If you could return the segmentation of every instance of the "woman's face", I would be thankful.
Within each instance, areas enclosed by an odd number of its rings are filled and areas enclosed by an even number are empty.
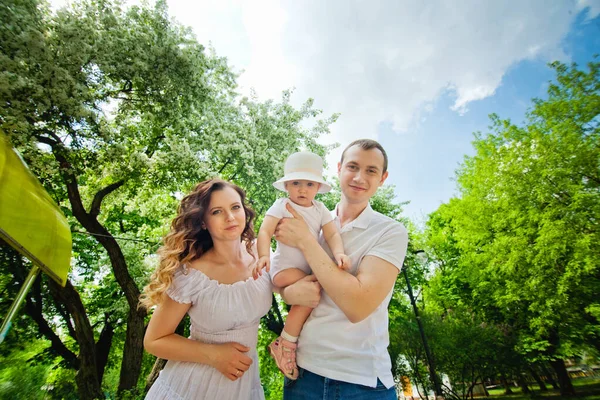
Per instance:
[[[204,216],[204,223],[213,240],[239,240],[245,228],[246,222],[246,217],[241,198],[237,191],[230,187],[227,187],[213,192],[207,209]]]

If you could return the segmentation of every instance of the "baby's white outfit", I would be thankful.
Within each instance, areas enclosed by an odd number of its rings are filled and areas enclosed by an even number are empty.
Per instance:
[[[292,217],[291,213],[286,209],[286,204],[290,204],[304,219],[308,226],[312,235],[316,238],[318,238],[322,227],[333,220],[331,213],[320,201],[312,200],[312,206],[304,207],[296,204],[287,198],[284,198],[276,200],[265,214],[279,219],[287,217]],[[312,272],[301,251],[296,248],[277,242],[277,247],[274,254],[271,258],[270,273],[272,280],[276,274],[285,269],[296,268],[301,270],[308,274]]]

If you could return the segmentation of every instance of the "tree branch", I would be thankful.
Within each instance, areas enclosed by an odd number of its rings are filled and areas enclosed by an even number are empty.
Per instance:
[[[76,335],[75,330],[72,324],[72,321],[69,315],[67,310],[65,308],[64,304],[60,303],[56,303],[56,307],[59,313],[63,318],[64,319],[67,326],[67,328],[71,337],[75,340],[76,340]]]
[[[95,346],[97,361],[97,373],[99,381],[102,382],[103,377],[108,360],[114,332],[113,326],[110,322],[110,315],[105,312],[104,325],[99,338]]]
[[[89,216],[84,207],[79,192],[77,180],[71,164],[64,155],[65,148],[58,142],[44,141],[40,137],[40,141],[51,145],[53,153],[60,166],[60,173],[67,188],[67,192],[74,216],[85,226],[86,224],[81,220],[89,220]]]
[[[273,293],[272,298],[272,306],[268,313],[263,317],[266,325],[268,329],[278,335],[280,335],[284,325],[283,321],[276,298]]]
[[[48,286],[52,295],[57,302],[61,302],[65,304],[74,321],[77,340],[79,347],[79,366],[76,380],[80,394],[88,392],[101,399],[102,395],[100,387],[101,383],[98,379],[97,368],[97,358],[94,339],[94,333],[79,294],[73,286],[70,280],[67,280],[65,287],[60,287],[57,283],[52,280],[48,280]]]
[[[73,369],[79,369],[79,361],[76,354],[67,348],[45,319],[42,310],[42,300],[40,286],[41,279],[39,277],[34,284],[33,289],[30,296],[27,296],[25,307],[26,312],[36,323],[40,332],[51,342],[51,350],[64,359],[69,367]]]
[[[99,214],[102,201],[108,195],[122,186],[125,182],[124,180],[120,180],[116,182],[107,186],[96,193],[92,202],[89,213],[88,215],[93,218],[96,219]]]
[[[586,174],[581,174],[582,177],[587,178],[587,179],[592,181],[598,185],[600,185],[600,179],[594,176]]]
[[[46,144],[52,147],[58,146],[60,143],[60,139],[54,135],[53,134],[51,135],[55,137],[51,139],[51,138],[43,136],[37,136],[38,141],[42,143]],[[52,134],[49,132],[47,132],[47,134]]]
[[[99,222],[95,216],[87,213],[83,205],[79,191],[75,170],[67,158],[68,149],[59,142],[55,142],[51,147],[55,158],[60,163],[59,172],[67,188],[67,193],[73,215],[88,232],[96,234],[95,238],[104,248],[108,254],[115,278],[125,295],[129,306],[126,335],[120,374],[118,391],[128,390],[135,387],[140,371],[143,352],[144,319],[146,315],[146,309],[138,309],[140,291],[136,283],[129,273],[124,255],[118,243],[106,228]],[[96,356],[94,339],[84,307],[78,294],[68,281],[66,289],[61,290],[57,288],[53,291],[57,295],[70,296],[77,304],[65,303],[74,320],[76,336],[80,348],[79,359],[82,367],[76,377],[79,389],[101,395],[96,367]],[[107,189],[107,195],[112,190]],[[118,182],[110,186],[116,186]],[[53,287],[51,281],[49,287]]]
[[[155,137],[149,145],[145,153],[148,158],[151,158],[156,150],[158,149],[158,146],[161,140],[166,138],[166,136],[164,135],[160,135],[156,137]]]
[[[220,175],[228,164],[230,163],[230,159],[227,159],[227,160],[222,166],[219,170],[218,173]]]

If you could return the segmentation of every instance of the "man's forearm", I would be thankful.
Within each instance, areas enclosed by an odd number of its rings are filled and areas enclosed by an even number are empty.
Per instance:
[[[334,302],[344,313],[351,322],[358,322],[367,317],[373,310],[366,307],[362,297],[366,295],[362,290],[361,283],[355,276],[338,268],[336,264],[319,244],[317,240],[311,237],[306,239],[299,247],[322,287],[329,296]]]

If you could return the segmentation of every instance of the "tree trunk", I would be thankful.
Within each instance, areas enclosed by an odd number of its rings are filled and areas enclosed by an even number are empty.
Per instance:
[[[487,389],[485,381],[483,377],[482,376],[481,380],[484,392],[486,397],[490,397],[490,395],[488,389]]]
[[[427,389],[424,384],[423,386],[423,381],[421,375],[420,375],[418,366],[419,360],[419,355],[418,352],[415,358],[414,368],[413,370],[415,374],[415,380],[417,392],[420,398],[423,399],[423,395],[421,393],[419,389],[420,385],[424,391],[425,397],[426,400],[430,400],[427,393]]]
[[[549,391],[540,377],[535,370],[536,369],[532,366],[529,366],[529,370],[532,376],[538,385],[540,389],[541,392],[544,392]]]
[[[41,284],[42,278],[38,277],[35,281],[26,300],[25,309],[26,312],[36,323],[40,332],[50,341],[52,349],[65,360],[67,366],[75,370],[79,370],[79,360],[76,354],[66,347],[60,338],[48,323],[43,314],[42,305]],[[25,270],[20,259],[20,267],[23,272]],[[22,281],[25,279],[20,277],[18,278]]]
[[[123,355],[123,359],[121,365],[120,378],[118,390],[120,392],[127,390],[135,389],[138,381],[141,370],[141,364],[143,355],[144,319],[146,313],[145,309],[130,308],[128,319],[126,337]]]
[[[151,372],[148,376],[146,381],[146,385],[144,391],[144,396],[148,392],[155,381],[158,377],[160,372],[166,366],[167,360],[159,358],[158,357],[155,361],[153,368]],[[186,322],[186,317],[180,323],[176,329],[175,333],[183,336],[184,334]]]
[[[120,392],[127,390],[135,389],[140,375],[143,352],[144,320],[147,314],[146,309],[138,307],[140,292],[134,280],[129,273],[124,256],[117,242],[104,227],[94,220],[84,224],[89,233],[98,233],[105,236],[98,236],[97,239],[107,251],[110,259],[115,278],[124,293],[129,306],[126,335],[123,352],[118,390]]]
[[[52,280],[49,280],[49,286],[52,293],[59,301],[66,305],[69,312],[73,316],[75,327],[75,331],[79,348],[79,369],[75,378],[79,394],[80,400],[90,400],[104,398],[97,372],[96,356],[94,336],[93,330],[89,321],[83,304],[79,295],[69,280],[63,289]]]
[[[267,328],[274,333],[279,336],[283,329],[284,325],[284,321],[281,315],[277,301],[274,294],[272,296],[272,304],[271,308],[268,313],[264,316],[262,318],[265,323]]]
[[[556,382],[552,373],[547,367],[544,361],[543,363],[540,363],[540,367],[546,378],[548,382],[552,385],[553,389],[558,390],[559,390],[559,386]]]
[[[109,319],[108,315],[106,315],[103,329],[97,342],[96,343],[97,367],[97,371],[99,382],[102,382],[103,377],[108,360],[111,346],[112,346],[112,340],[114,335],[114,331]]]
[[[120,392],[127,390],[135,389],[140,375],[143,352],[144,320],[147,314],[146,309],[138,307],[140,292],[134,280],[129,273],[124,256],[117,242],[104,227],[94,220],[84,224],[88,232],[102,234],[96,238],[107,251],[110,259],[115,278],[124,293],[129,306],[126,335],[123,352],[118,390]]]
[[[531,392],[523,375],[519,374],[518,379],[518,383],[522,390],[523,395],[524,394],[528,394]]]
[[[152,369],[151,373],[148,375],[145,388],[145,393],[147,393],[158,377],[160,372],[163,369],[167,362],[167,360],[159,358],[157,358]]]
[[[504,395],[509,395],[513,394],[513,392],[511,388],[511,386],[508,382],[505,375],[503,374],[501,374],[501,379],[500,377],[501,382],[505,388]]]
[[[126,335],[123,352],[118,391],[135,389],[140,374],[143,351],[144,319],[147,311],[143,308],[138,309],[140,292],[134,280],[129,273],[125,259],[118,243],[106,228],[97,220],[103,199],[108,195],[123,185],[125,181],[118,181],[96,192],[88,213],[83,205],[78,186],[77,179],[73,172],[73,168],[67,158],[68,151],[61,143],[51,143],[55,157],[60,164],[62,176],[67,188],[67,192],[72,212],[75,217],[89,233],[96,234],[95,238],[106,250],[110,259],[113,272],[117,282],[123,291],[129,306]]]
[[[556,373],[558,378],[558,383],[560,387],[560,392],[561,396],[574,395],[575,391],[568,374],[563,360],[557,359],[559,360],[554,360],[550,361],[551,366],[552,366]]]

